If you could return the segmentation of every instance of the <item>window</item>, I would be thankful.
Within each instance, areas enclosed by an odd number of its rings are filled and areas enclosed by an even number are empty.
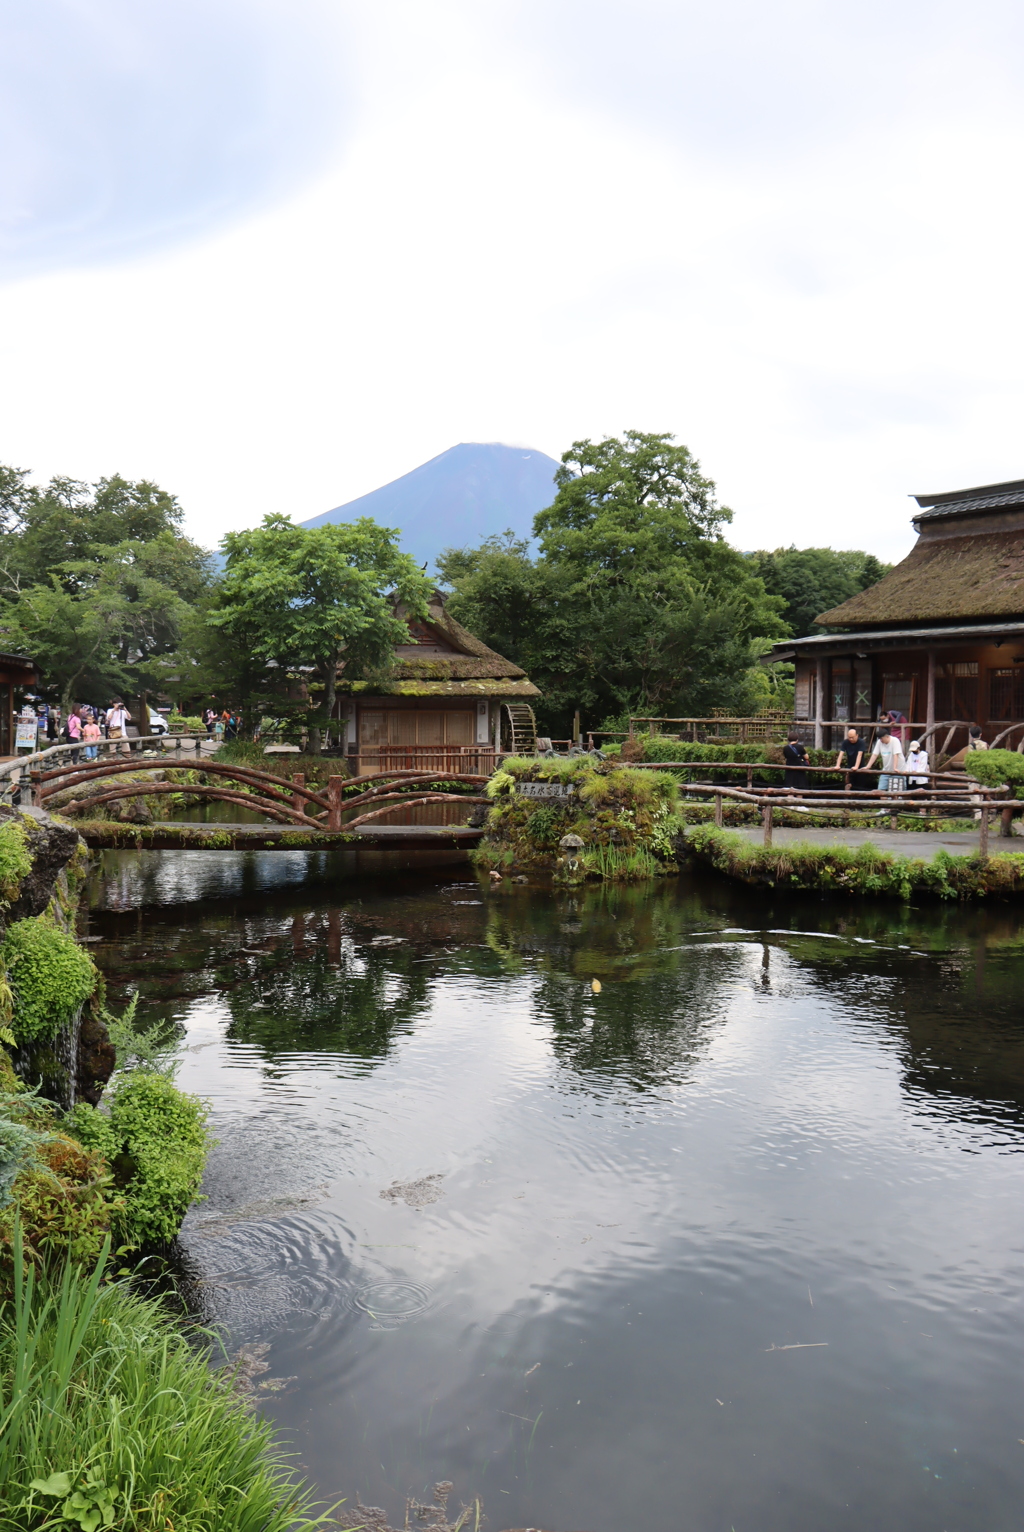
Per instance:
[[[979,668],[977,662],[953,662],[936,666],[936,721],[957,720],[969,723],[975,721],[979,713]]]
[[[916,688],[916,675],[911,672],[883,672],[882,701],[881,705],[884,712],[901,714],[908,720],[913,720]]]
[[[1024,721],[1024,675],[1021,667],[993,669],[989,671],[989,709],[988,716],[991,721]]]

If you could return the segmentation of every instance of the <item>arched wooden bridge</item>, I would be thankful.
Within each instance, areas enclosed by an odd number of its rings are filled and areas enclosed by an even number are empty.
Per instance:
[[[207,801],[229,803],[252,810],[279,826],[316,833],[316,844],[325,844],[330,836],[380,845],[476,841],[482,832],[466,826],[436,825],[401,826],[385,824],[389,815],[425,804],[453,804],[467,808],[490,801],[479,793],[430,790],[439,779],[437,772],[393,771],[357,779],[331,775],[325,791],[309,787],[301,773],[288,778],[254,768],[204,759],[195,764],[138,755],[128,758],[62,764],[47,770],[31,770],[20,797],[45,810],[59,794],[62,801],[56,813],[83,818],[96,808],[127,799],[181,793]],[[295,835],[267,837],[269,826],[235,825],[204,826],[163,820],[145,828],[134,824],[88,821],[81,828],[86,843],[100,845],[119,844],[128,834],[138,841],[140,829],[145,829],[145,844],[201,844],[204,840],[219,844],[225,836],[203,836],[202,830],[231,831],[231,844],[295,845]],[[481,787],[488,777],[471,773],[445,773],[440,780]],[[102,781],[105,790],[77,798],[68,794]],[[199,771],[207,781],[174,780],[183,773]],[[139,776],[157,773],[162,780],[138,781]],[[117,783],[119,775],[133,779]]]

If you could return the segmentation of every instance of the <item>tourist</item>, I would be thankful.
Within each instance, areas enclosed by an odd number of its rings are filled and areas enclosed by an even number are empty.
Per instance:
[[[219,745],[223,742],[225,729],[225,720],[223,716],[219,716],[215,718],[213,726],[213,735],[215,742]]]
[[[883,724],[871,755],[866,765],[867,770],[871,769],[876,759],[880,761],[881,767],[878,783],[878,790],[882,792],[898,793],[902,790],[906,764],[899,739],[893,734],[888,724]],[[883,814],[887,811],[883,809],[878,812]]]
[[[82,738],[85,748],[83,753],[86,760],[95,760],[98,753],[98,744],[102,737],[102,733],[95,710],[89,708],[88,716],[82,725]]]
[[[912,788],[923,788],[928,786],[929,780],[929,758],[927,750],[923,749],[918,740],[911,740],[909,747],[909,751],[906,758],[906,765],[908,773],[908,785]]]
[[[845,738],[840,747],[836,762],[836,769],[843,769],[847,773],[845,791],[864,790],[864,778],[859,769],[862,765],[864,754],[864,745],[856,728],[852,726],[847,729]]]
[[[208,707],[204,712],[203,719],[208,735],[212,736],[215,724],[218,716],[216,712],[212,707]]]
[[[70,711],[65,728],[68,741],[74,745],[78,745],[82,737],[82,709],[80,705],[74,705]],[[73,764],[77,764],[79,759],[79,751],[75,748],[71,753],[71,760]]]
[[[795,732],[791,732],[782,750],[783,756],[788,768],[784,776],[785,787],[796,788],[804,788],[807,782],[805,771],[796,768],[806,768],[810,764],[806,747]]]
[[[982,738],[982,730],[977,724],[969,726],[969,737],[967,747],[967,752],[978,751],[985,751],[989,748],[987,743]],[[971,802],[976,806],[974,810],[974,818],[979,821],[981,817],[981,793],[971,793]]]
[[[106,713],[107,739],[120,740],[125,739],[126,726],[131,716],[119,698],[115,699]],[[118,745],[118,752],[130,754],[130,745]]]
[[[227,716],[224,733],[224,737],[226,741],[231,741],[236,739],[238,734],[239,722],[237,714],[232,711]]]

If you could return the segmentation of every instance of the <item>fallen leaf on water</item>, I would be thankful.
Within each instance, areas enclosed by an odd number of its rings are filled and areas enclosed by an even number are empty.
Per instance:
[[[593,979],[591,985],[592,992],[596,994],[600,993],[602,987],[600,981],[596,979]]]

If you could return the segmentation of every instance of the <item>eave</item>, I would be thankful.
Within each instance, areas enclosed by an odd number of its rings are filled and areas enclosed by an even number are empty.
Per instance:
[[[901,649],[928,648],[940,645],[998,642],[1013,638],[1024,638],[1024,617],[998,622],[892,629],[862,630],[844,633],[830,633],[780,641],[763,657],[762,663],[820,655],[853,654],[897,648]]]

